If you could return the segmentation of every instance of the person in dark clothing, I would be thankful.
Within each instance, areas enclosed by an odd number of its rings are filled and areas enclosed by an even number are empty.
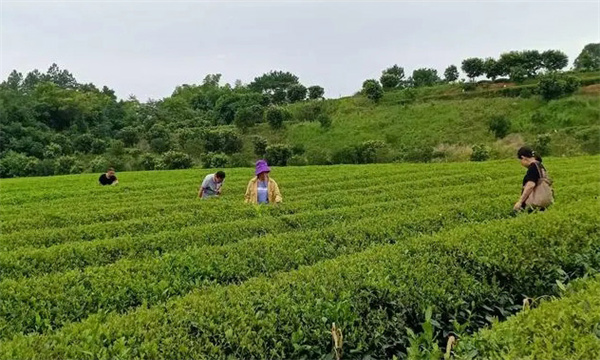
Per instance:
[[[546,172],[545,168],[542,164],[542,158],[538,155],[530,148],[525,146],[518,149],[517,156],[522,166],[528,169],[522,181],[522,187],[520,199],[514,204],[513,210],[519,211],[527,208],[527,199],[531,196],[541,177],[545,175],[540,172]],[[544,211],[544,206],[538,209]]]
[[[116,185],[118,184],[118,180],[116,176],[115,175],[115,171],[113,168],[109,168],[106,173],[102,174],[99,178],[99,184],[102,185]]]

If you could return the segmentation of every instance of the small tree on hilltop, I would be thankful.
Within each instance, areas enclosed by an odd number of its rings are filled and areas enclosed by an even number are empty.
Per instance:
[[[311,85],[308,89],[308,94],[309,99],[314,100],[323,98],[324,94],[324,88],[320,86],[316,85],[312,86]]]
[[[363,83],[362,92],[365,96],[371,100],[376,103],[383,97],[383,90],[381,86],[377,80],[373,79],[368,79],[370,80],[365,80]]]
[[[287,97],[289,102],[292,103],[300,101],[305,100],[307,93],[307,88],[304,86],[300,84],[294,84],[289,87],[287,91]]]
[[[544,100],[550,100],[573,94],[579,87],[579,82],[574,76],[561,76],[556,73],[551,73],[541,78],[538,84],[538,92]]]
[[[562,69],[568,65],[568,56],[561,51],[557,50],[546,50],[541,54],[541,58],[542,66],[548,71],[557,71]]]
[[[454,82],[458,80],[459,76],[458,68],[454,65],[450,65],[445,69],[444,73],[444,77],[446,82]]]
[[[574,66],[575,70],[582,71],[595,71],[600,70],[600,43],[590,43],[585,46],[574,62]]]
[[[432,68],[420,68],[413,71],[412,78],[412,83],[414,87],[431,86],[435,85],[436,83],[440,82],[440,78],[438,77],[437,70]]]
[[[500,65],[498,61],[497,61],[493,58],[489,57],[491,58],[486,58],[484,62],[484,67],[483,71],[487,78],[493,81],[499,76],[502,75],[502,70]]]
[[[270,107],[265,113],[265,121],[269,124],[271,128],[275,129],[279,129],[283,126],[283,122],[285,117],[284,110],[278,107]]]
[[[384,89],[392,89],[397,87],[400,83],[400,79],[397,75],[385,73],[380,77],[380,82]]]
[[[480,58],[469,58],[462,61],[461,68],[466,75],[471,79],[472,83],[476,77],[481,76],[484,72],[485,68],[484,67],[484,61]]]

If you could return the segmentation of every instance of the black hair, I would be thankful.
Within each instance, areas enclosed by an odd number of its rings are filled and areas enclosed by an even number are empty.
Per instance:
[[[531,148],[527,146],[520,147],[517,153],[517,157],[520,159],[524,157],[533,158],[535,158],[537,161],[542,162],[542,158]]]
[[[225,179],[226,175],[225,172],[221,171],[217,171],[219,172],[216,172],[215,176],[221,179]]]

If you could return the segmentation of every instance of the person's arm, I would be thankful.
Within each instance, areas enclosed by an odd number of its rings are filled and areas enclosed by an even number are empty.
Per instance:
[[[198,193],[198,197],[201,198],[202,198],[204,189],[201,185]]]
[[[532,181],[528,181],[525,185],[523,189],[523,191],[520,198],[515,204],[513,208],[516,211],[521,210],[522,206],[531,194],[533,191],[536,185],[536,183]]]
[[[110,185],[114,186],[118,184],[118,182],[119,184],[118,179],[114,179],[116,180]]]

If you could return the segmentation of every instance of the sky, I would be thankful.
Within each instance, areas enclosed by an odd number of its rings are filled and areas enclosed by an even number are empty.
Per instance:
[[[4,80],[14,68],[25,74],[33,69],[46,70],[53,62],[72,72],[79,82],[92,82],[98,86],[107,85],[122,99],[134,94],[139,100],[158,99],[171,95],[177,85],[200,83],[206,74],[221,73],[224,82],[234,83],[237,78],[248,84],[255,77],[271,70],[284,70],[296,74],[304,85],[322,85],[327,97],[334,98],[354,94],[366,78],[379,78],[382,70],[394,64],[404,67],[407,74],[420,67],[433,67],[441,74],[448,65],[458,65],[467,57],[496,57],[502,52],[527,49],[560,49],[569,56],[570,65],[586,43],[600,42],[600,1],[575,2],[515,1],[204,1],[0,1],[1,38],[0,75]]]

